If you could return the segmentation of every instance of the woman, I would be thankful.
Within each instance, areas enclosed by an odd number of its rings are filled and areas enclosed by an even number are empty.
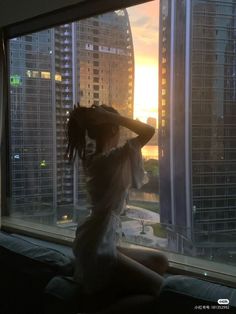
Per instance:
[[[77,228],[73,249],[76,260],[75,280],[82,284],[84,291],[88,294],[98,294],[105,291],[110,296],[129,296],[127,300],[117,303],[101,313],[132,313],[133,309],[137,314],[137,300],[131,299],[134,294],[149,296],[149,299],[144,298],[138,306],[139,311],[148,302],[159,294],[160,287],[163,281],[161,276],[166,270],[169,265],[165,256],[155,251],[121,248],[117,247],[117,232],[120,228],[120,220],[119,216],[123,209],[129,188],[138,188],[142,185],[143,175],[141,148],[150,140],[154,133],[154,128],[139,121],[124,117],[111,107],[103,105],[88,108],[76,106],[70,115],[67,127],[68,135],[68,142],[67,153],[70,160],[74,159],[77,153],[82,160],[87,180],[87,186],[91,204],[92,212],[88,219]],[[125,145],[118,147],[120,125],[137,134],[137,136],[128,140]],[[86,142],[87,136],[95,141],[95,151],[91,153],[87,151],[88,146]]]

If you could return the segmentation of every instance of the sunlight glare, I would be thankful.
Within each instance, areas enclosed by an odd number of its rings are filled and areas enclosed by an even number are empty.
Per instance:
[[[157,67],[152,64],[137,64],[135,68],[135,82],[134,105],[135,103],[134,110],[134,118],[146,122],[148,117],[155,117],[157,120],[158,108],[158,76]]]

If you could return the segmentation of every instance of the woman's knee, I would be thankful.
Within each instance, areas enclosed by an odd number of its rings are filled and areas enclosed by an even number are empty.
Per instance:
[[[162,275],[166,272],[169,266],[169,263],[167,257],[162,253],[157,251],[157,250],[152,249],[146,250],[148,249],[136,249],[118,248],[118,249],[121,253],[126,255],[147,267],[152,270]]]
[[[159,252],[154,251],[150,252],[145,256],[145,260],[144,262],[145,266],[158,273],[161,275],[163,275],[167,270],[169,266],[169,263],[167,257],[163,254]]]
[[[169,266],[169,262],[167,258],[164,254],[157,252],[152,256],[152,261],[153,265],[156,265],[160,271],[161,274],[164,274],[167,270]]]

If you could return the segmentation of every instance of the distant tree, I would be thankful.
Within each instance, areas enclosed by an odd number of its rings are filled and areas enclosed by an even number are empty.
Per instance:
[[[145,234],[145,221],[142,219],[140,219],[140,222],[142,229],[140,233],[141,234]]]
[[[159,163],[157,159],[147,159],[149,160],[144,160],[144,170],[151,176],[158,176],[159,174]]]
[[[158,193],[159,191],[159,164],[158,160],[154,159],[144,160],[144,170],[146,171],[148,178],[148,182],[145,184],[144,184],[140,190],[147,193]]]
[[[145,215],[142,213],[140,213],[139,216],[139,221],[141,225],[141,230],[140,234],[146,234],[145,229]]]

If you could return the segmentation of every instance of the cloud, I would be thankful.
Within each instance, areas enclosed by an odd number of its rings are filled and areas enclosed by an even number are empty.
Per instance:
[[[147,15],[142,15],[145,14],[140,10],[136,10],[129,14],[129,15],[131,27],[134,32],[138,30],[141,31],[146,31],[149,33],[153,32],[157,32],[158,28],[158,21],[156,17],[148,15],[145,13]]]
[[[139,5],[138,5],[128,8],[128,12],[130,20],[134,27],[139,27],[139,26],[143,27],[147,27],[156,29],[158,24],[159,8],[159,1],[157,0],[153,1]]]
[[[128,8],[128,11],[133,39],[135,54],[135,58],[136,62],[140,60],[149,59],[156,63],[155,60],[157,60],[158,54],[158,38],[159,34],[158,23],[158,0]]]
[[[133,27],[146,27],[150,22],[150,18],[147,16],[140,16],[142,17],[139,17],[135,20],[134,18],[132,25],[133,23]]]

